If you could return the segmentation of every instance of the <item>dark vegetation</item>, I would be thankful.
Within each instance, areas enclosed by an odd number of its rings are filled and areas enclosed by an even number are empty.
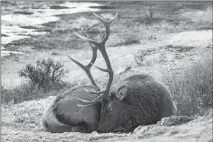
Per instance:
[[[104,10],[102,9],[115,9],[115,7],[111,6],[106,6],[102,5],[104,6],[90,6],[90,8],[95,8]]]
[[[16,14],[29,15],[33,14],[33,12],[23,11],[15,11],[12,13]]]
[[[64,6],[52,5],[54,6],[50,6],[50,9],[67,9],[69,8]]]
[[[64,65],[63,66],[60,62],[56,62],[56,64],[52,59],[48,58],[47,60],[43,59],[44,60],[39,60],[36,62],[36,66],[30,65],[32,64],[27,64],[26,67],[18,72],[19,76],[22,77],[26,78],[29,80],[29,84],[33,86],[37,86],[39,88],[37,89],[42,89],[45,91],[46,91],[50,90],[53,86],[57,86],[60,84],[61,78],[65,76],[66,73],[68,73],[68,70],[63,69]]]

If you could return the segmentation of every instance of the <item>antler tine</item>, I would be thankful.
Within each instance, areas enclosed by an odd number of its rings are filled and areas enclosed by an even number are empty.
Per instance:
[[[97,50],[99,49],[92,44],[90,42],[89,44],[92,49],[92,58],[88,65],[87,64],[88,69],[89,67],[90,69],[96,60],[97,56]]]
[[[82,100],[84,99],[77,98],[78,100],[84,103],[85,104],[80,105],[82,104],[76,104],[79,106],[83,106],[87,107],[88,106],[92,106],[99,102],[103,97],[103,95],[98,96],[96,99],[95,99],[91,101],[87,100]]]
[[[93,13],[94,16],[102,22],[105,28],[105,33],[101,42],[101,43],[106,44],[104,43],[108,40],[110,32],[110,24],[116,20],[118,15],[117,12],[115,15],[111,20],[107,21],[105,20],[101,17],[95,13]]]
[[[92,66],[96,60],[97,56],[97,47],[93,45],[93,44],[89,42],[89,44],[92,50],[92,58],[91,60],[86,66],[75,60],[69,56],[68,56],[71,61],[72,61],[85,71],[85,72],[90,80],[93,86],[98,90],[100,90],[100,88],[96,83],[93,78],[91,72],[91,70],[90,70]],[[82,37],[88,38],[86,36],[86,35]]]
[[[79,38],[83,40],[88,42],[97,46],[99,46],[99,43],[95,41],[94,40],[82,35],[78,33],[74,32],[75,35]]]
[[[107,21],[97,14],[95,13],[91,13],[104,24],[109,23],[110,24],[115,21],[118,15],[117,12],[115,15],[111,20]]]

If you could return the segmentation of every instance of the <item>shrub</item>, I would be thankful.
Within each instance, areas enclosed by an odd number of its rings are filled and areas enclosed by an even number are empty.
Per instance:
[[[51,89],[60,85],[61,79],[67,72],[68,74],[68,70],[63,69],[64,65],[63,65],[59,62],[55,62],[51,59],[49,58],[47,59],[39,60],[36,62],[36,66],[30,65],[32,64],[27,64],[26,67],[18,72],[21,77],[24,77],[28,79],[31,86],[37,87],[39,89],[43,89],[43,91],[47,91]]]
[[[177,105],[179,115],[186,115],[188,116],[196,114],[203,114],[203,110],[207,108],[212,107],[213,103],[212,99],[213,95],[213,90],[212,83],[213,85],[212,72],[212,61],[209,59],[205,59],[207,60],[199,61],[193,65],[185,68],[182,72],[178,73],[174,71],[168,74],[164,77],[165,79],[166,84],[168,85],[171,92],[172,93]]]

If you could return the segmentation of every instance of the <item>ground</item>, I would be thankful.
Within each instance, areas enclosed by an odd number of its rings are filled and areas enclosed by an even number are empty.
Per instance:
[[[195,64],[199,61],[206,61],[212,59],[212,7],[210,3],[183,3],[167,2],[154,4],[153,9],[153,20],[150,22],[144,14],[143,3],[139,2],[132,3],[116,2],[103,2],[107,6],[97,13],[106,18],[111,18],[116,11],[119,15],[117,21],[112,24],[110,37],[107,43],[107,51],[116,77],[120,78],[137,73],[148,73],[163,82],[165,74],[175,71],[180,74],[187,67]],[[45,132],[41,129],[40,122],[41,117],[44,110],[51,102],[55,97],[49,92],[47,96],[37,100],[26,101],[16,104],[12,102],[2,105],[2,124],[1,141],[9,141],[75,141],[149,141],[147,142],[162,141],[166,142],[177,141],[208,142],[212,141],[212,109],[208,111],[202,116],[194,116],[192,121],[173,126],[164,123],[165,119],[155,125],[145,126],[139,126],[133,133],[123,134],[116,134],[112,133],[104,134],[99,134],[95,132],[90,134],[76,133],[70,133],[54,134]],[[103,32],[103,28],[99,22],[93,18],[92,14],[84,12],[73,14],[62,14],[57,16],[61,20],[44,24],[43,27],[25,27],[28,28],[34,28],[38,32],[47,32],[46,34],[38,35],[34,35],[29,38],[3,44],[4,48],[10,51],[16,51],[2,58],[2,68],[1,72],[2,78],[2,86],[6,88],[13,88],[27,82],[26,80],[18,76],[17,72],[23,68],[27,64],[35,64],[38,59],[49,57],[64,64],[64,66],[71,71],[62,79],[66,82],[80,84],[89,82],[85,73],[69,60],[68,55],[83,63],[87,63],[91,57],[91,51],[87,44],[76,38],[72,33],[75,31],[82,33],[82,30],[94,38],[100,38],[99,34]],[[46,2],[43,6],[42,3],[25,3],[12,5],[6,2],[3,8],[3,14],[22,12],[29,14],[28,7],[40,8],[44,8],[57,5],[58,3],[50,3]],[[93,67],[92,71],[96,79],[100,82],[106,81],[107,76]],[[104,67],[103,60],[99,53],[95,66]],[[16,11],[12,7],[19,7]],[[17,52],[24,54],[15,54]],[[115,83],[119,79],[115,79]]]
[[[194,117],[194,121],[188,118],[182,121],[183,124],[174,125],[170,126],[172,124],[177,124],[182,119],[175,118],[179,121],[173,121],[176,123],[172,123],[165,118],[158,123],[158,124],[146,126],[140,126],[133,131],[135,132],[124,134],[125,133],[117,134],[113,133],[101,134],[96,133],[98,132],[93,132],[90,134],[78,133],[78,132],[55,134],[51,133],[42,131],[40,124],[40,119],[42,115],[43,110],[55,97],[50,97],[40,100],[36,100],[25,102],[15,105],[14,104],[2,106],[2,131],[1,140],[4,142],[12,142],[21,141],[37,142],[44,141],[46,142],[61,141],[65,142],[88,141],[100,142],[105,141],[120,141],[118,142],[138,141],[138,142],[142,140],[148,142],[153,142],[157,141],[170,142],[172,141],[177,142],[181,141],[182,142],[188,141],[193,142],[212,142],[212,110],[207,111],[204,116],[200,116]]]

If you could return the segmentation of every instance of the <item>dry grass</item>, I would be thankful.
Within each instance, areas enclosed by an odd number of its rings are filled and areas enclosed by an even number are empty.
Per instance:
[[[76,85],[76,83],[68,83],[62,82],[56,86],[51,88],[51,90],[47,91],[45,91],[41,88],[36,87],[38,86],[33,86],[29,83],[26,83],[14,88],[7,89],[2,87],[1,90],[1,103],[13,103],[15,104],[20,103],[26,101],[39,99],[44,98],[48,96],[55,96],[59,94],[59,93],[72,87]]]
[[[189,116],[195,114],[202,114],[204,109],[207,108],[212,107],[213,102],[212,100],[213,92],[212,83],[213,85],[212,72],[212,60],[210,59],[204,59],[200,61],[199,61],[195,64],[191,66],[187,67],[182,71],[180,73],[174,72],[168,73],[170,74],[165,75],[165,83],[168,84],[170,90],[176,102],[178,109],[178,114],[181,115],[187,115]]]

